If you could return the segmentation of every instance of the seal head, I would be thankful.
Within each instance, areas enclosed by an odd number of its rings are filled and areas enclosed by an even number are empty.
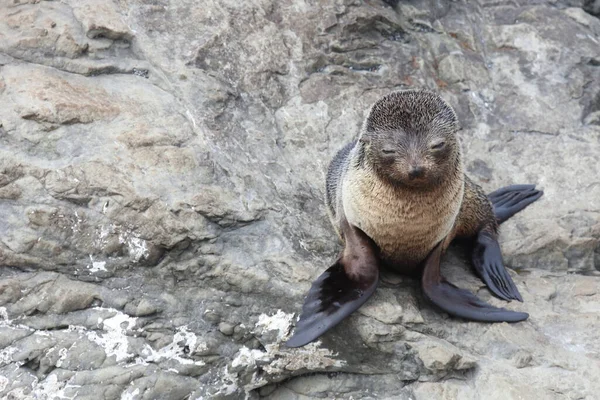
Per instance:
[[[428,91],[412,90],[391,93],[375,103],[366,119],[359,139],[364,152],[364,161],[371,165],[378,178],[391,185],[409,187],[415,189],[427,190],[444,183],[450,172],[454,171],[460,164],[461,150],[456,134],[459,128],[457,116],[450,106],[438,96]]]

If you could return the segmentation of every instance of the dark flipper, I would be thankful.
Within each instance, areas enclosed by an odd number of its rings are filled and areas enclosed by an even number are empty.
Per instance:
[[[502,223],[518,212],[522,210],[542,196],[544,191],[535,190],[535,185],[511,185],[497,190],[489,194],[488,197],[492,203],[495,216],[499,224]]]
[[[442,244],[440,243],[431,253],[426,260],[422,280],[422,287],[426,297],[437,306],[451,315],[475,321],[494,322],[516,322],[528,319],[528,313],[510,311],[502,308],[498,308],[486,303],[475,296],[475,295],[448,282],[441,276],[440,269],[440,259],[442,251]]]
[[[487,285],[491,292],[500,298],[509,301],[515,299],[515,300],[524,301],[504,265],[500,248],[497,238],[493,235],[484,231],[480,231],[477,237],[475,246],[472,255],[472,261],[475,269],[481,279]]]
[[[366,234],[359,229],[351,226],[345,220],[341,227],[345,243],[345,247],[341,256],[335,264],[324,272],[313,284],[306,298],[300,318],[296,325],[295,333],[285,344],[289,347],[298,347],[308,344],[336,325],[365,303],[371,296],[377,287],[379,275],[379,269],[376,246]]]

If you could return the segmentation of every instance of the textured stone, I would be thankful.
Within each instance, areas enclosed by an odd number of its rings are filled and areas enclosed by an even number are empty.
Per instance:
[[[9,1],[0,5],[0,334],[0,398],[138,399],[143,398],[319,398],[426,399],[595,398],[599,390],[600,348],[598,340],[600,281],[600,89],[600,24],[597,1],[510,2],[368,1],[299,2],[290,0],[226,1],[89,1]],[[449,318],[423,298],[418,280],[389,275],[369,303],[315,343],[297,350],[284,347],[310,284],[335,258],[340,248],[323,206],[325,169],[334,153],[357,134],[369,105],[391,90],[421,86],[438,91],[458,111],[467,173],[487,191],[512,183],[536,183],[545,190],[544,198],[502,226],[501,240],[506,262],[525,302],[508,304],[493,297],[468,267],[469,259],[460,247],[452,248],[442,264],[448,279],[493,304],[530,313],[530,320],[516,324],[482,324]]]
[[[92,39],[97,38],[104,38],[129,42],[133,36],[120,14],[116,5],[111,1],[104,2],[100,4],[89,0],[80,0],[70,2],[75,18],[80,21],[84,28],[87,37]]]

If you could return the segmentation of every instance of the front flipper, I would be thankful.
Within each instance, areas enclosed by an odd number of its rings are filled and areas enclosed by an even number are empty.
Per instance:
[[[313,284],[305,300],[301,316],[296,326],[294,335],[286,343],[287,347],[299,347],[308,344],[336,325],[365,303],[371,296],[377,287],[379,275],[379,265],[377,255],[377,247],[365,233],[343,221],[342,229],[345,245],[344,251],[335,264],[324,272]]]
[[[475,295],[448,282],[441,276],[440,269],[440,261],[442,250],[442,242],[436,246],[436,247],[426,259],[422,279],[422,286],[425,296],[434,304],[451,315],[454,316],[476,321],[493,322],[516,322],[524,320],[528,318],[528,313],[510,311],[502,308],[498,308],[486,303],[475,296]]]
[[[518,212],[522,210],[542,196],[544,191],[535,190],[535,185],[511,185],[497,190],[489,194],[488,197],[492,203],[495,216],[499,224],[502,223]]]
[[[522,302],[523,300],[511,277],[505,267],[503,261],[499,243],[495,237],[484,231],[480,231],[477,237],[475,247],[472,254],[472,261],[475,269],[482,280],[495,295],[502,299],[509,301],[514,299]]]

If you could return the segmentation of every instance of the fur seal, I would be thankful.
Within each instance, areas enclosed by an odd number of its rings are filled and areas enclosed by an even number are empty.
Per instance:
[[[386,95],[374,104],[363,124],[358,140],[349,143],[336,154],[329,166],[326,181],[326,205],[331,222],[344,244],[344,249],[335,264],[324,272],[311,286],[293,336],[285,344],[290,347],[303,346],[319,337],[365,303],[374,292],[379,280],[379,268],[384,265],[401,273],[412,273],[422,268],[421,285],[426,298],[450,315],[476,321],[497,322],[514,322],[528,319],[528,314],[495,307],[484,302],[471,293],[455,286],[443,278],[440,271],[440,257],[453,239],[459,237],[470,238],[474,244],[472,260],[475,271],[493,294],[504,300],[523,300],[504,265],[498,240],[498,225],[541,197],[543,192],[535,189],[535,185],[514,185],[502,188],[486,196],[480,187],[465,175],[458,135],[459,125],[455,111],[437,94],[424,90],[405,90]]]

